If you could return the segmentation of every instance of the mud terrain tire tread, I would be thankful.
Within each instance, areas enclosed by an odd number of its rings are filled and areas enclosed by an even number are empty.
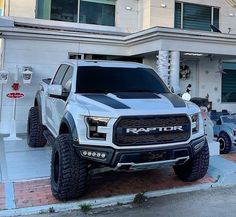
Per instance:
[[[68,200],[77,198],[83,194],[86,188],[88,172],[88,165],[87,161],[83,159],[77,154],[75,149],[73,145],[73,140],[71,134],[60,134],[56,139],[54,143],[52,151],[51,168],[51,189],[54,197],[60,200]],[[54,173],[56,164],[55,161],[57,155],[58,157],[58,177],[56,182]]]
[[[45,146],[47,142],[43,134],[44,127],[42,124],[41,118],[40,117],[39,108],[37,107],[32,107],[29,111],[28,119],[27,136],[27,142],[29,147],[37,148]]]
[[[209,163],[209,148],[207,143],[206,141],[203,147],[193,158],[189,160],[183,165],[174,166],[174,170],[176,175],[183,181],[188,182],[192,182],[198,180],[202,178],[206,175],[208,169]]]

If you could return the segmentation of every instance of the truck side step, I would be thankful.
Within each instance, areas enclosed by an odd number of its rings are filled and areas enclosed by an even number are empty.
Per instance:
[[[43,134],[46,139],[48,144],[52,146],[54,144],[55,138],[54,137],[49,130],[45,130],[44,129]]]

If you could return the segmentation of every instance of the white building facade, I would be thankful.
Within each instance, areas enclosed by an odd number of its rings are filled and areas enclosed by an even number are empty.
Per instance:
[[[170,87],[177,93],[184,93],[188,83],[192,85],[192,97],[209,97],[213,109],[218,110],[227,109],[234,114],[236,110],[236,1],[232,0],[186,0],[182,1],[168,0],[61,0],[6,0],[1,2],[4,16],[0,20],[1,54],[1,69],[9,72],[9,79],[7,84],[1,84],[0,91],[0,134],[8,134],[11,127],[9,122],[13,118],[14,101],[5,96],[12,91],[12,85],[15,81],[20,83],[20,91],[24,93],[24,98],[17,100],[15,117],[17,125],[17,132],[22,133],[26,132],[26,126],[28,110],[33,104],[35,94],[39,87],[39,83],[42,78],[52,77],[60,63],[66,60],[75,58],[90,59],[106,59],[143,62],[153,67]],[[27,67],[33,71],[32,84],[24,84],[22,78],[22,71]],[[213,29],[222,31],[215,33],[209,25],[213,25]]]

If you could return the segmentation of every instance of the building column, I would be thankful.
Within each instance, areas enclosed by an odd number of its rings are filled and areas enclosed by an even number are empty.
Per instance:
[[[171,52],[170,69],[170,85],[174,92],[175,93],[177,94],[180,93],[180,79],[179,75],[180,63],[180,52],[178,51],[173,51]]]
[[[169,51],[164,51],[160,50],[159,53],[158,57],[157,55],[157,60],[156,64],[157,66],[158,74],[165,83],[165,84],[169,86]]]

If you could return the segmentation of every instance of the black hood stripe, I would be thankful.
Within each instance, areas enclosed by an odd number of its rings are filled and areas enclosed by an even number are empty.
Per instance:
[[[178,107],[178,108],[182,107],[186,107],[186,105],[184,101],[185,100],[183,100],[178,96],[174,94],[170,93],[163,93],[165,94],[160,94],[162,95],[168,99],[173,105],[174,107]]]
[[[115,109],[129,109],[131,108],[122,103],[118,101],[103,94],[84,94],[83,96],[91,99],[98,102],[106,105],[111,107]]]
[[[112,94],[116,95],[118,98],[123,99],[160,99],[160,98],[157,94],[153,93],[145,92],[119,92],[115,93]]]

